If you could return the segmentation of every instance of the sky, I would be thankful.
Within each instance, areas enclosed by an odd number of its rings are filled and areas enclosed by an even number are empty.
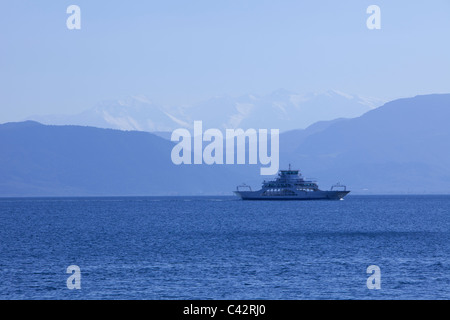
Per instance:
[[[334,89],[348,93],[388,100],[422,94],[450,92],[450,0],[413,1],[381,1],[377,0],[315,1],[260,0],[124,1],[0,0],[0,122],[19,121],[31,115],[42,114],[74,114],[91,107],[104,100],[118,99],[134,95],[145,95],[157,103],[171,105],[190,104],[219,95],[266,94],[281,88],[303,93]],[[78,5],[81,10],[81,30],[69,30],[66,25],[68,5]],[[369,30],[366,25],[368,5],[378,5],[381,10],[381,30]]]

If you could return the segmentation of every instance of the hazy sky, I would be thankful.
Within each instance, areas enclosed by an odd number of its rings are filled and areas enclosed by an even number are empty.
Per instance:
[[[420,94],[450,92],[450,0],[412,1],[366,1],[362,0],[324,1],[207,0],[203,1],[112,1],[50,0],[8,1],[2,0],[0,8],[0,122],[16,121],[33,114],[76,113],[93,106],[102,100],[119,99],[130,95],[143,94],[161,104],[188,104],[216,95],[265,94],[280,88],[301,92],[321,91],[331,89],[383,99],[389,99]],[[73,3],[81,8],[81,30],[70,30],[66,27],[67,7]],[[369,30],[366,25],[368,5],[377,4],[381,9],[381,30]]]

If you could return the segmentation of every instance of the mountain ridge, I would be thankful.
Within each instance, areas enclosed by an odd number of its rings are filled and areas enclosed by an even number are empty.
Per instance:
[[[171,131],[177,128],[192,128],[193,122],[197,120],[202,120],[206,127],[223,129],[230,128],[276,128],[283,132],[294,129],[305,128],[318,121],[339,118],[350,118],[358,116],[369,110],[378,107],[382,102],[376,99],[362,98],[356,95],[349,95],[336,90],[330,90],[318,93],[300,94],[282,89],[280,89],[266,95],[253,95],[249,94],[236,97],[226,95],[214,97],[189,106],[165,106],[157,104],[142,96],[134,96],[119,100],[103,101],[96,106],[74,115],[36,115],[28,117],[24,120],[34,120],[45,124],[68,125],[85,125],[103,128],[110,128],[124,130],[133,130],[153,132],[164,131]]]
[[[149,132],[125,131],[78,126],[50,126],[29,121],[20,123],[8,123],[0,125],[0,196],[136,195],[202,195],[213,194],[230,195],[235,186],[243,182],[258,188],[261,182],[271,178],[258,175],[260,165],[174,165],[169,157],[174,143]],[[450,127],[447,122],[450,117],[450,94],[435,94],[394,100],[357,118],[320,122],[303,129],[285,132],[280,135],[280,169],[287,167],[289,163],[303,172],[305,176],[318,178],[319,186],[324,189],[339,181],[347,185],[353,194],[363,194],[450,193]]]

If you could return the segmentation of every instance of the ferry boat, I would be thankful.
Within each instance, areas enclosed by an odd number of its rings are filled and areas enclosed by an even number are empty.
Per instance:
[[[312,180],[305,180],[302,176],[299,170],[292,170],[290,164],[288,170],[280,170],[276,179],[271,181],[264,181],[261,189],[257,191],[253,191],[250,186],[244,184],[236,187],[238,188],[233,192],[243,200],[342,200],[350,191],[346,191],[346,186],[339,183],[335,185],[333,185],[329,191],[320,190],[316,182]]]

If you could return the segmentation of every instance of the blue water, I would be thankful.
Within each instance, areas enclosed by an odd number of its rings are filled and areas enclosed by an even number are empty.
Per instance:
[[[343,201],[289,202],[248,202],[229,197],[153,197],[0,199],[0,299],[450,299],[450,196],[349,196]],[[81,270],[81,290],[69,290],[66,285],[68,265],[78,265]],[[368,290],[366,269],[370,265],[378,265],[381,271],[381,289]]]

